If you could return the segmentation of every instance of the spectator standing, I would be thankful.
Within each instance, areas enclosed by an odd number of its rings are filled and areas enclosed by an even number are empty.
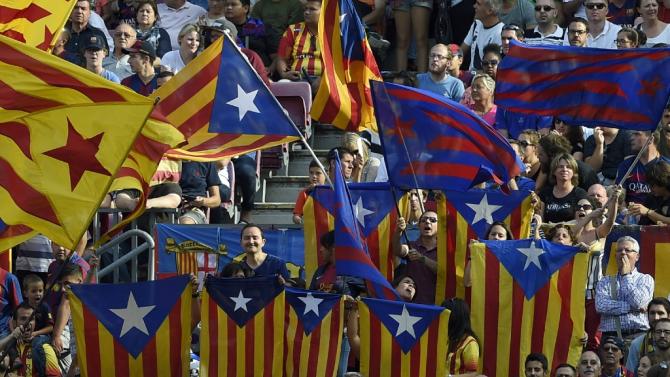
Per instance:
[[[416,64],[418,72],[426,72],[428,67],[428,32],[430,21],[430,16],[433,6],[433,1],[427,0],[395,0],[391,2],[394,16],[396,31],[396,48],[395,52],[396,60],[395,70],[400,71],[407,70],[408,50],[413,39],[416,47]]]
[[[106,79],[116,83],[120,83],[119,77],[114,73],[103,68],[103,61],[107,53],[104,40],[99,37],[101,36],[91,35],[83,47],[85,62],[85,68],[90,71]]]
[[[251,14],[252,18],[260,19],[266,27],[266,31],[269,50],[272,56],[277,52],[279,44],[283,31],[293,24],[298,23],[304,20],[302,3],[298,0],[259,0],[253,7]]]
[[[129,76],[133,73],[129,62],[129,55],[123,51],[123,50],[135,45],[137,34],[134,28],[127,24],[120,24],[114,31],[113,35],[114,41],[114,49],[103,61],[103,67],[111,72],[115,73],[121,80]]]
[[[16,276],[21,283],[24,277],[30,274],[34,274],[40,277],[45,283],[47,280],[47,274],[48,268],[53,259],[53,255],[51,247],[51,242],[45,235],[38,235],[25,241],[16,247],[16,255],[15,270]]]
[[[23,301],[20,284],[16,276],[9,272],[1,268],[0,269],[0,338],[3,338],[9,334],[9,321],[11,318],[14,311]]]
[[[528,30],[529,31],[534,29],[536,25],[533,3],[528,0],[503,0],[501,9],[499,15],[500,20],[507,25],[514,25],[519,26],[522,36],[524,31]]]
[[[643,31],[647,37],[647,43],[642,47],[651,47],[658,43],[663,43],[670,44],[670,28],[667,23],[660,21],[658,18],[659,3],[655,0],[639,0],[637,9],[642,19],[642,23],[638,24],[636,29]]]
[[[206,10],[185,0],[165,0],[164,2],[157,5],[158,14],[160,19],[160,27],[166,30],[171,40],[171,49],[175,50],[179,48],[179,40],[178,36],[183,27],[188,24],[196,24],[201,17],[206,15]]]
[[[418,88],[426,90],[447,97],[453,101],[458,102],[462,99],[464,91],[464,86],[461,80],[448,74],[447,70],[450,62],[454,57],[447,46],[443,44],[438,44],[431,48],[429,57],[430,59],[428,72],[421,73],[417,74]]]
[[[626,156],[632,155],[631,142],[631,137],[629,131],[608,127],[596,127],[593,134],[586,139],[584,147],[584,161],[592,167],[598,174],[600,182],[606,185],[613,184],[617,174],[617,168]]]
[[[89,20],[91,15],[90,0],[78,0],[75,5],[70,16],[68,31],[70,35],[68,40],[65,45],[65,49],[69,54],[66,55],[72,63],[83,66],[85,62],[82,55],[83,47],[90,39],[90,37],[95,36],[99,38],[103,43],[103,47],[107,50],[109,50],[107,43],[105,34],[101,30],[94,27],[89,24]]]
[[[451,311],[448,325],[449,343],[447,362],[448,373],[452,375],[477,372],[479,365],[480,348],[478,339],[471,327],[470,314],[467,303],[458,297],[443,301],[442,306]]]
[[[157,26],[158,14],[158,8],[153,0],[140,0],[136,6],[136,15],[135,13],[137,39],[151,43],[155,51],[157,56],[162,58],[165,54],[173,49],[170,36],[164,28]]]
[[[559,10],[557,9],[556,4],[553,0],[537,0],[534,7],[535,17],[538,25],[531,31],[526,33],[525,42],[529,45],[562,45],[563,43],[565,30],[556,23]]]
[[[588,19],[589,24],[588,47],[610,49],[616,49],[616,44],[617,34],[622,27],[607,20],[608,8],[608,0],[586,0],[585,2],[587,21]]]
[[[220,180],[218,176],[218,171],[214,162],[206,162],[182,161],[182,170],[179,183],[182,189],[183,201],[182,213],[178,221],[182,224],[205,224],[208,222],[205,212],[207,208],[211,208],[218,207],[221,203],[221,199],[219,191]]]
[[[161,65],[165,67],[176,74],[195,58],[198,54],[200,43],[200,30],[198,26],[194,24],[186,24],[179,33],[178,36],[179,49],[168,52],[162,58]]]
[[[475,9],[475,19],[461,46],[461,50],[466,54],[470,53],[470,61],[469,70],[474,71],[482,69],[481,61],[484,55],[484,47],[492,43],[501,45],[501,32],[504,25],[499,19],[498,14],[502,5],[499,0],[476,0],[474,7]]]
[[[650,326],[650,330],[644,334],[639,336],[632,341],[629,350],[626,364],[626,368],[630,370],[636,370],[640,364],[641,358],[646,356],[650,353],[654,351],[654,339],[653,328],[656,322],[662,318],[668,318],[670,311],[670,301],[663,297],[657,297],[652,299],[647,307],[647,315]]]

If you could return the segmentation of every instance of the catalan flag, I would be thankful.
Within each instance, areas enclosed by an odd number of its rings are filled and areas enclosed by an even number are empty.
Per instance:
[[[582,348],[580,340],[584,333],[584,291],[586,284],[588,254],[579,252],[578,248],[556,244],[543,240],[526,239],[510,241],[487,241],[472,245],[472,292],[471,315],[473,328],[480,341],[482,374],[500,377],[523,375],[525,356],[532,352],[542,352],[549,359],[549,370],[554,370],[559,363],[577,364]]]
[[[180,276],[161,280],[129,284],[113,284],[73,285],[69,297],[77,344],[77,354],[82,377],[102,376],[185,376],[189,374],[190,360],[189,356],[191,333],[191,310],[192,296],[189,276]]]
[[[388,183],[347,183],[354,207],[355,218],[362,232],[371,260],[387,280],[391,281],[393,277],[393,254],[391,244],[391,239],[395,231],[397,218],[396,200]],[[305,253],[305,262],[306,276],[311,277],[321,261],[321,257],[318,252],[320,236],[334,229],[334,199],[332,189],[328,186],[317,186],[311,191],[310,195],[303,208],[303,218],[306,250],[314,250],[314,252]],[[407,207],[408,202],[405,197],[401,196],[397,204],[401,207]]]
[[[50,51],[54,45],[61,30],[67,21],[76,2],[71,0],[4,0],[0,6],[0,34],[41,50]]]
[[[603,257],[603,269],[606,275],[617,275],[617,265],[615,261],[616,245],[617,239],[623,236],[630,236],[637,240],[640,246],[640,257],[637,264],[638,270],[642,273],[648,274],[654,277],[655,285],[654,296],[658,296],[667,297],[670,293],[670,276],[663,269],[670,265],[670,231],[668,231],[667,226],[634,226],[616,225],[608,236],[606,241],[605,254]]]
[[[276,276],[267,276],[242,279],[236,278],[221,279],[210,277],[206,279],[201,305],[201,321],[203,330],[200,336],[201,363],[200,376],[235,376],[239,377],[264,376],[283,377],[284,373],[285,293]]]
[[[446,364],[448,347],[448,325],[450,312],[442,307],[376,299],[364,298],[359,303],[360,367],[361,373],[367,377],[420,377],[447,376]]]
[[[311,113],[312,117],[320,122],[334,125],[347,131],[356,132],[368,128],[376,131],[377,127],[374,115],[369,80],[381,81],[381,75],[367,40],[364,27],[351,0],[325,0],[322,5],[318,28],[318,40],[323,62],[323,72],[319,88],[313,103]]]
[[[285,341],[286,352],[284,369],[286,377],[333,377],[337,376],[343,330],[344,310],[342,296],[331,294],[290,288],[286,288],[286,296]]]
[[[182,159],[202,161],[211,161],[278,145],[299,139],[300,135],[286,113],[235,44],[225,35],[199,55],[173,78],[152,94],[152,98],[161,98],[157,108],[187,139],[186,145],[168,152],[169,156]]]
[[[470,255],[469,242],[474,239],[486,239],[486,233],[493,222],[502,221],[509,225],[515,239],[525,238],[529,237],[532,214],[530,192],[514,191],[507,195],[498,190],[485,190],[473,189],[464,192],[454,191],[443,191],[437,198],[438,224],[442,224],[438,229],[438,273],[435,303],[439,305],[445,298],[458,297],[470,302],[470,289],[463,286],[464,270]]]
[[[0,180],[0,217],[4,225],[0,231],[0,249],[8,248],[39,232],[60,244],[71,247],[79,241],[142,127],[153,106],[151,100],[61,59],[0,35],[0,143],[0,163],[3,174]]]

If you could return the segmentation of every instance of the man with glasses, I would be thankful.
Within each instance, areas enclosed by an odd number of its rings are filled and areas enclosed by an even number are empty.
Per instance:
[[[553,0],[537,0],[534,8],[537,25],[532,31],[526,35],[525,42],[530,45],[562,45],[564,37],[564,29],[562,28],[555,22],[558,15],[558,11]]]
[[[448,69],[453,57],[452,53],[446,45],[442,44],[437,44],[431,48],[429,56],[428,68],[428,72],[417,74],[417,87],[446,97],[459,103],[462,98],[465,90],[463,82],[459,79],[448,74]]]
[[[117,26],[113,33],[114,43],[114,50],[108,57],[103,60],[103,67],[108,70],[116,74],[121,80],[133,74],[132,70],[129,63],[129,55],[122,50],[129,48],[135,44],[137,35],[135,29],[130,25],[126,23],[122,23]]]
[[[652,276],[640,273],[636,267],[639,257],[639,242],[630,236],[623,236],[617,240],[617,250],[615,255],[618,271],[616,275],[603,277],[597,284],[595,298],[596,311],[601,315],[600,330],[604,339],[608,336],[617,336],[631,340],[643,333],[649,328],[648,318],[645,314],[647,306],[652,299],[654,290],[654,280]]]
[[[588,40],[589,26],[588,21],[582,18],[574,18],[568,26],[568,31],[564,38],[564,45],[568,45],[576,47],[587,47]]]
[[[670,319],[666,318],[657,320],[653,328],[653,337],[655,345],[655,351],[649,355],[650,359],[658,363],[659,364],[653,366],[647,373],[648,376],[657,376],[668,375],[668,369],[670,365]]]
[[[396,257],[404,259],[407,262],[398,269],[404,268],[403,273],[410,276],[414,279],[416,286],[416,294],[413,302],[421,304],[435,304],[437,263],[437,238],[438,216],[436,212],[432,211],[425,211],[421,216],[419,220],[419,238],[415,241],[411,241],[407,244],[400,245],[400,233],[406,229],[406,222],[403,217],[399,217],[397,221],[397,227],[392,240],[393,249]]]
[[[661,319],[667,319],[670,312],[670,301],[663,297],[655,297],[649,304],[647,308],[647,314],[649,323],[652,328],[646,333],[635,338],[632,342],[630,346],[626,364],[627,369],[632,370],[637,370],[641,358],[654,351],[654,333],[653,329],[657,321]]]
[[[589,24],[588,46],[594,48],[617,49],[616,45],[617,35],[621,28],[619,25],[614,24],[607,20],[608,8],[608,0],[586,0],[585,3],[587,17]]]
[[[630,377],[634,376],[633,372],[627,370],[622,364],[624,353],[625,355],[626,347],[624,342],[621,338],[614,336],[608,336],[604,338],[600,348],[601,372],[601,376],[608,376]]]

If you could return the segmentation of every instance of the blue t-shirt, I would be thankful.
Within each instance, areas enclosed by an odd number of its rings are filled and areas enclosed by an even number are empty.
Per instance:
[[[438,82],[433,81],[430,73],[421,73],[417,75],[418,88],[442,95],[456,102],[460,102],[463,97],[465,90],[463,82],[459,79],[446,75],[444,79]]]
[[[655,163],[658,159],[655,159],[644,164],[639,160],[626,180],[622,182],[622,186],[626,191],[626,203],[635,202],[633,203],[644,204],[651,192],[651,190],[647,182],[645,171],[647,165]],[[630,156],[619,164],[616,177],[617,182],[621,179],[628,169],[635,158],[634,156]],[[670,159],[660,155],[660,160],[670,163]]]
[[[218,174],[218,170],[213,162],[182,161],[182,170],[179,184],[182,189],[182,196],[190,198],[194,198],[197,196],[206,197],[208,187],[219,186],[221,183]]]
[[[269,254],[267,254],[266,259],[257,268],[253,269],[248,265],[245,258],[241,263],[244,269],[253,270],[254,272],[254,276],[262,276],[281,275],[285,279],[289,279],[290,275],[286,266],[286,262],[282,259]]]
[[[510,139],[517,139],[521,132],[528,129],[539,131],[541,129],[545,129],[550,128],[553,120],[551,116],[540,116],[517,113],[500,107],[499,106],[496,113],[495,128],[499,130],[507,130]]]
[[[120,80],[118,76],[114,73],[108,70],[104,69],[103,70],[101,73],[101,76],[108,80],[109,80],[116,83],[120,83]]]
[[[19,281],[16,276],[3,269],[0,269],[0,281],[2,293],[0,296],[0,336],[4,337],[9,334],[9,320],[11,319],[14,309],[23,302]]]

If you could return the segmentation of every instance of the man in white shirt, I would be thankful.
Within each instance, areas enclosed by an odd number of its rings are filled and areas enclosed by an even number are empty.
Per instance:
[[[621,30],[620,26],[607,21],[608,7],[608,0],[586,0],[585,3],[586,11],[589,24],[588,47],[610,49],[617,49],[616,41],[617,37],[617,33]]]
[[[528,45],[563,45],[564,31],[560,26],[555,23],[558,13],[555,3],[551,0],[536,0],[535,8],[535,16],[537,23],[537,25],[531,33],[527,33],[525,41]]]
[[[165,0],[165,2],[157,5],[160,21],[159,26],[166,30],[169,34],[173,50],[179,49],[178,40],[178,35],[183,26],[187,24],[197,24],[200,17],[206,15],[207,11],[201,7],[193,4],[185,0]]]
[[[464,41],[461,45],[461,49],[466,56],[469,51],[471,56],[469,70],[473,71],[482,69],[481,61],[484,54],[483,50],[485,46],[493,43],[502,45],[501,36],[502,29],[504,25],[499,19],[498,14],[501,10],[502,4],[500,0],[476,0],[474,7],[475,11],[475,19]]]

